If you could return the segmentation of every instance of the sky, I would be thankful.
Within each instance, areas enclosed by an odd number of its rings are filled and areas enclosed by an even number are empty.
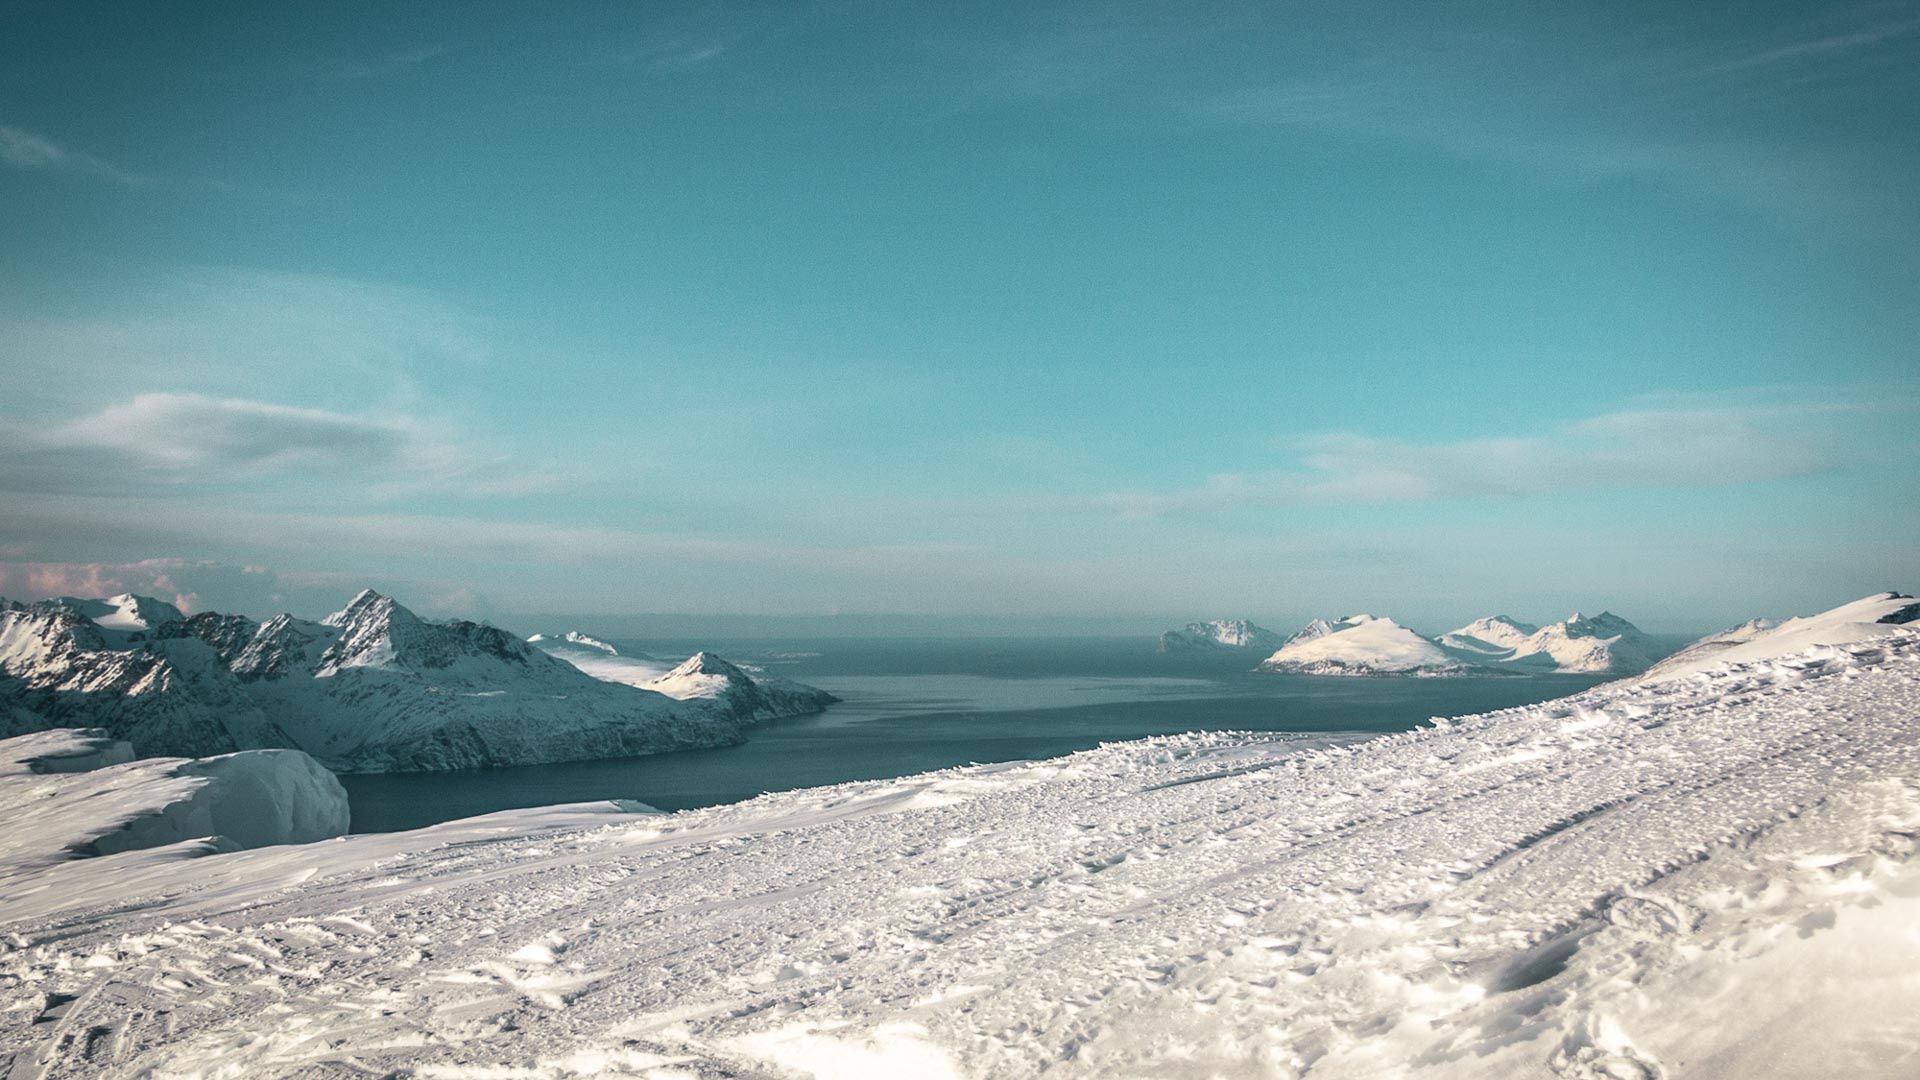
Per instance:
[[[1220,616],[1280,623],[1370,609],[1434,631],[1495,611],[1538,622],[1607,607],[1653,630],[1683,631],[1824,608],[1875,590],[1920,588],[1920,185],[1920,4],[1010,3],[96,5],[15,1],[0,14],[0,596],[149,591],[197,609],[320,614],[370,584],[426,613],[513,619],[531,613],[966,616],[974,626],[1067,616],[1133,627]]]

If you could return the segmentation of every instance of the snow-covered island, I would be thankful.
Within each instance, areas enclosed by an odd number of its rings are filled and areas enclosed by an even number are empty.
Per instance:
[[[735,805],[657,816],[610,804],[502,813],[431,829],[200,857],[180,846],[43,860],[32,891],[0,891],[0,1057],[24,1076],[814,1077],[1243,1076],[1301,1077],[1908,1077],[1920,1041],[1920,602],[1884,593],[1810,618],[1714,636],[1659,669],[1554,702],[1465,717],[1366,741],[1239,734],[1186,735],[1110,745],[1071,757],[773,794]],[[9,852],[68,841],[28,829]]]
[[[1267,654],[1278,648],[1286,641],[1282,635],[1258,626],[1246,620],[1214,620],[1190,623],[1181,628],[1167,630],[1158,637],[1157,649],[1161,653],[1209,652],[1227,650],[1239,650]]]
[[[1449,677],[1472,675],[1503,675],[1549,672],[1577,674],[1631,674],[1647,670],[1663,652],[1651,638],[1621,617],[1606,612],[1591,617],[1576,613],[1564,621],[1538,628],[1503,615],[1483,618],[1432,639],[1388,618],[1359,613],[1334,621],[1315,619],[1276,649],[1256,670],[1278,673],[1341,676]]]
[[[820,711],[834,700],[828,693],[785,680],[765,679],[704,653],[678,671],[653,670],[657,683],[606,677],[494,627],[465,620],[424,620],[390,598],[367,589],[340,610],[316,622],[283,614],[261,624],[239,615],[185,614],[162,601],[136,596],[0,604],[0,736],[57,727],[97,728],[131,744],[137,754],[201,757],[246,749],[295,748],[342,772],[433,770],[606,758],[738,743],[757,722]],[[583,635],[568,635],[559,644],[596,657],[610,657],[611,647]]]

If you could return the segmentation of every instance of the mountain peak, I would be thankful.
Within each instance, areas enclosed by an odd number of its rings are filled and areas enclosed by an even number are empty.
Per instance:
[[[745,671],[729,661],[705,651],[696,653],[671,671],[665,678],[699,675],[719,676],[728,678],[751,679]]]
[[[408,617],[412,614],[388,597],[370,588],[362,590],[342,608],[324,618],[321,623],[328,626],[343,627],[363,621],[369,617],[385,617],[403,611]]]

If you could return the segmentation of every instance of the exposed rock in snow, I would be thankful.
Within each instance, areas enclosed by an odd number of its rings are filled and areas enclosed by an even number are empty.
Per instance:
[[[1223,649],[1256,650],[1269,654],[1286,642],[1281,635],[1243,620],[1216,620],[1191,623],[1182,628],[1163,632],[1158,639],[1158,651],[1163,653]]]
[[[1771,660],[1821,646],[1840,646],[1890,636],[1920,636],[1920,600],[1899,592],[1883,592],[1810,616],[1792,618],[1782,623],[1760,618],[1699,640],[1650,668],[1640,681],[1651,682],[1706,672],[1724,663],[1750,663]]]
[[[0,1053],[25,1075],[808,1076],[1254,1076],[1338,1078],[1909,1076],[1920,1049],[1920,740],[1920,636],[1871,620],[1872,639],[1650,683],[1617,682],[1556,702],[1446,721],[1412,732],[1315,749],[1274,735],[1199,734],[1116,744],[1066,758],[774,794],[733,806],[540,830],[519,816],[150,867],[125,854],[106,909],[90,859],[51,868],[34,894],[0,893]]]
[[[819,711],[832,698],[797,684],[688,695],[686,699],[590,675],[497,628],[462,620],[424,621],[391,599],[368,590],[319,623],[284,615],[258,625],[237,616],[208,614],[168,619],[138,634],[104,630],[74,602],[47,601],[0,612],[0,735],[57,726],[100,726],[145,754],[203,755],[259,747],[299,747],[341,771],[419,770],[606,758],[738,742],[755,721]],[[108,619],[130,605],[99,602]],[[610,659],[621,659],[569,641],[567,647]]]
[[[1358,613],[1331,624],[1316,619],[1259,665],[1259,670],[1279,673],[1354,676],[1452,676],[1479,672],[1475,665],[1451,653],[1433,641],[1387,618]]]
[[[295,749],[250,751],[204,759],[152,758],[134,760],[132,747],[97,730],[58,729],[0,740],[0,849],[0,894],[32,889],[31,877],[54,864],[81,857],[168,846],[195,839],[206,843],[177,852],[180,856],[277,844],[306,843],[343,834],[349,826],[348,797],[338,781],[309,756]]]
[[[0,736],[60,726],[99,727],[131,742],[143,754],[205,755],[276,743],[276,728],[259,709],[240,697],[237,685],[211,648],[194,638],[127,644],[130,634],[103,630],[76,607],[61,600],[0,609]]]

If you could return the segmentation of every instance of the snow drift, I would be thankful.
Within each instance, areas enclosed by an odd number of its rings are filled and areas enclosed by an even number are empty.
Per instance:
[[[307,754],[292,750],[249,751],[205,759],[155,758],[133,760],[132,747],[97,730],[60,729],[0,740],[0,821],[0,892],[25,887],[23,880],[59,861],[202,840],[219,850],[316,841],[345,833],[349,823],[347,795],[337,780]]]

